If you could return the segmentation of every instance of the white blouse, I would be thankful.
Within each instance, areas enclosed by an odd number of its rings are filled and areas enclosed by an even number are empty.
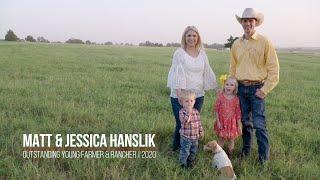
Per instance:
[[[197,57],[193,57],[186,53],[185,49],[178,48],[174,53],[171,67],[168,76],[167,86],[171,88],[171,92],[170,96],[177,99],[176,89],[182,89],[191,90],[195,92],[197,97],[205,96],[205,90],[215,89],[217,87],[216,78],[215,74],[211,68],[205,51],[201,49]]]

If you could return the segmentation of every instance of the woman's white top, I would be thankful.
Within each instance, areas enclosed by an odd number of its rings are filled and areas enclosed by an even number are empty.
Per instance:
[[[217,87],[216,78],[215,74],[211,68],[205,51],[201,49],[197,57],[193,57],[188,54],[184,49],[178,48],[174,53],[171,67],[168,76],[167,86],[171,88],[171,92],[170,96],[177,99],[176,89],[181,89],[192,90],[196,95],[198,97],[204,96],[206,90],[214,89]]]

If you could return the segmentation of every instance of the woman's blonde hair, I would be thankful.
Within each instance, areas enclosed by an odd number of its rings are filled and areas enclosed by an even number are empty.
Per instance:
[[[235,95],[237,95],[238,91],[238,82],[236,78],[231,76],[229,76],[225,81],[223,87],[223,91],[225,94],[225,83],[229,80],[231,80],[235,82],[235,89],[233,93]]]
[[[195,32],[196,32],[197,36],[198,36],[198,39],[196,45],[196,49],[199,51],[202,47],[202,42],[198,29],[194,26],[187,26],[183,33],[181,41],[181,47],[184,49],[186,49],[186,34],[191,30]]]

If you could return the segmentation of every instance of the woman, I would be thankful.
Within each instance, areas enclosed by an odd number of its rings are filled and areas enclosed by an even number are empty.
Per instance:
[[[195,91],[196,97],[196,101],[194,106],[200,113],[204,100],[205,91],[217,88],[216,77],[209,64],[207,56],[205,52],[202,47],[201,38],[198,31],[196,27],[192,26],[188,26],[185,30],[182,36],[181,44],[181,48],[178,48],[174,53],[171,67],[168,75],[168,79],[167,86],[171,88],[171,94],[170,94],[173,113],[175,117],[176,122],[176,126],[174,134],[173,143],[173,151],[179,150],[180,144],[180,136],[179,132],[181,125],[179,118],[179,112],[182,107],[179,102],[179,97],[182,89]]]

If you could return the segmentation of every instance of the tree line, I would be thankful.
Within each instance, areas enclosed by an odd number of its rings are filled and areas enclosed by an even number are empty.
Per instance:
[[[16,35],[12,30],[8,30],[6,35],[5,36],[5,40],[8,41],[24,41],[33,42],[50,43],[50,41],[41,36],[37,37],[37,39],[36,40],[33,36],[29,35],[24,39],[19,39]],[[100,44],[95,42],[91,42],[90,40],[85,41],[85,42],[80,39],[72,38],[71,38],[64,42],[67,43],[75,44],[79,44],[108,45],[120,45],[131,46],[134,44],[128,43],[123,43],[117,44],[119,43],[114,44],[110,41],[103,43]],[[206,48],[219,49],[230,48],[232,45],[234,41],[238,39],[238,37],[235,37],[231,36],[227,39],[227,43],[223,44],[214,43],[212,44],[208,44],[204,43],[203,46]],[[161,43],[155,43],[148,41],[144,42],[139,43],[139,46],[154,47],[180,47],[180,43],[168,43],[165,45]],[[57,43],[62,43],[60,42],[54,42]]]
[[[8,30],[6,35],[5,36],[5,40],[8,41],[24,41],[35,42],[50,43],[50,41],[41,36],[37,37],[37,38],[36,40],[33,36],[29,35],[24,39],[21,39],[17,37],[15,33],[11,30]]]

